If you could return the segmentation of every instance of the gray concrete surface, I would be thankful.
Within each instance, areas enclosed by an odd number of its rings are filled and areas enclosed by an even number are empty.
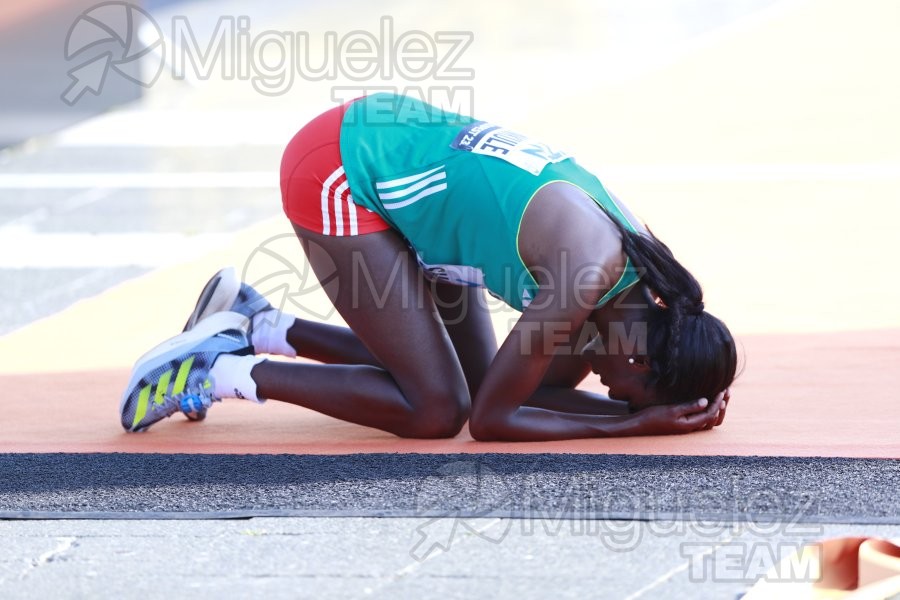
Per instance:
[[[379,598],[584,598],[735,598],[766,572],[775,560],[797,550],[805,540],[852,534],[900,537],[900,526],[801,525],[774,524],[766,528],[690,522],[566,522],[489,519],[476,520],[447,546],[436,546],[426,553],[418,545],[423,519],[332,518],[328,519],[288,518],[219,521],[0,521],[0,596],[7,598]],[[800,578],[808,575],[801,566],[788,576]]]

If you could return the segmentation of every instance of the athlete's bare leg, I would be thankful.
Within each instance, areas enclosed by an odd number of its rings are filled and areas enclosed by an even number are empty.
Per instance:
[[[363,345],[380,366],[365,364],[310,364],[264,361],[253,368],[252,374],[260,396],[300,405],[340,419],[385,430],[406,437],[448,437],[458,433],[468,416],[471,405],[468,388],[460,361],[437,309],[428,284],[422,277],[415,258],[400,237],[393,230],[351,237],[330,237],[295,228],[319,279],[335,275],[336,285],[326,287],[332,302]],[[319,246],[325,253],[308,251],[310,241]],[[368,279],[361,278],[361,268],[366,270]]]
[[[439,283],[429,284],[436,305],[450,337],[464,372],[471,399],[475,397],[478,388],[497,350],[497,343],[488,312],[480,289]],[[590,373],[590,366],[580,357],[581,349],[593,334],[592,324],[587,322],[584,331],[576,331],[566,343],[560,345],[559,352],[552,362],[543,380],[544,392],[526,405],[565,412],[593,414],[624,414],[628,412],[627,403],[605,399],[598,400],[596,395],[573,396],[567,393],[551,394],[553,389],[572,390]],[[325,363],[381,366],[353,331],[345,327],[301,319],[297,319],[288,332],[288,341],[302,356]]]
[[[438,282],[428,284],[437,308],[446,328],[464,372],[471,397],[475,394],[497,349],[497,343],[482,291],[478,288],[459,286]],[[329,364],[350,364],[382,366],[350,328],[297,318],[287,332],[287,341],[301,356]]]
[[[497,351],[498,346],[496,337],[486,304],[483,291],[478,288],[457,286],[445,283],[435,283],[431,287],[439,312],[447,330],[465,375],[471,398],[474,398]]]
[[[301,356],[324,363],[333,364],[348,364],[382,366],[352,330],[346,327],[296,318],[294,324],[287,330],[287,341],[297,352]]]

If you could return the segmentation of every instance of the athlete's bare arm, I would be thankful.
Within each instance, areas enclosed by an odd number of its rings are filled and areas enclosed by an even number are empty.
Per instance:
[[[525,214],[520,232],[520,249],[524,262],[530,266],[541,288],[498,351],[473,403],[470,428],[473,437],[480,440],[530,441],[690,432],[711,427],[718,421],[723,404],[723,394],[709,402],[705,398],[692,403],[652,407],[633,414],[595,415],[568,412],[565,407],[582,405],[589,397],[585,391],[545,385],[544,381],[557,353],[557,347],[582,329],[600,298],[614,285],[607,273],[620,273],[625,261],[616,229],[589,198],[572,186],[551,184],[537,194]]]

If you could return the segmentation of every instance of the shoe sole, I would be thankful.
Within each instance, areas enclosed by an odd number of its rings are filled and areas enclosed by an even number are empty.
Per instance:
[[[220,270],[209,280],[201,292],[193,311],[184,327],[183,331],[187,331],[193,328],[201,321],[213,314],[230,309],[237,299],[241,288],[241,283],[232,266]]]
[[[143,355],[136,361],[132,370],[132,375],[126,388],[119,406],[119,414],[121,415],[127,402],[129,395],[133,388],[143,377],[147,373],[160,363],[173,360],[187,353],[199,343],[222,331],[235,329],[244,330],[249,319],[239,313],[227,312],[217,312],[202,320],[192,329],[163,342]]]

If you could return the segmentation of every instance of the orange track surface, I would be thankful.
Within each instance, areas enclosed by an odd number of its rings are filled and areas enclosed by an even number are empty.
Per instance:
[[[789,3],[704,42],[670,63],[625,82],[564,98],[546,94],[548,121],[532,120],[526,131],[549,140],[571,140],[573,153],[585,152],[588,164],[653,164],[674,162],[710,166],[709,177],[683,181],[611,181],[612,187],[667,243],[705,286],[707,307],[738,335],[747,369],[735,385],[726,423],[713,431],[682,436],[520,444],[475,443],[465,433],[450,441],[408,441],[273,401],[261,407],[233,400],[214,407],[205,423],[193,424],[176,417],[141,435],[124,435],[118,423],[117,406],[132,360],[181,327],[205,278],[223,265],[254,266],[242,276],[251,283],[304,260],[296,242],[273,247],[286,261],[256,264],[255,249],[289,230],[283,219],[261,223],[236,234],[228,248],[141,276],[0,339],[0,452],[157,452],[338,454],[360,452],[578,452],[654,454],[824,456],[900,458],[900,316],[900,286],[892,276],[900,247],[895,229],[900,215],[900,178],[890,170],[874,176],[717,179],[716,164],[833,166],[896,167],[900,87],[890,78],[900,43],[895,31],[900,2],[863,2],[850,10],[839,0]],[[585,124],[584,115],[595,114],[598,97],[611,118]],[[498,334],[503,335],[512,316],[498,311],[494,316]],[[268,283],[295,287],[301,281],[292,273]],[[306,307],[323,302],[312,295],[301,298]],[[546,84],[540,77],[534,98],[544,96]],[[565,114],[549,112],[565,105]]]
[[[900,330],[859,333],[745,336],[740,341],[751,358],[745,373],[734,387],[732,404],[725,424],[716,430],[683,436],[652,437],[541,443],[478,443],[464,433],[452,440],[404,440],[376,430],[345,423],[301,408],[272,401],[260,406],[234,400],[213,407],[206,422],[192,424],[177,415],[142,434],[124,434],[117,423],[118,397],[128,377],[127,369],[33,375],[8,375],[0,377],[4,423],[0,432],[0,452],[308,453],[313,454],[345,454],[362,452],[433,453],[478,452],[626,453],[633,454],[825,456],[900,458],[896,396],[900,383],[900,372],[894,367],[900,355]]]

